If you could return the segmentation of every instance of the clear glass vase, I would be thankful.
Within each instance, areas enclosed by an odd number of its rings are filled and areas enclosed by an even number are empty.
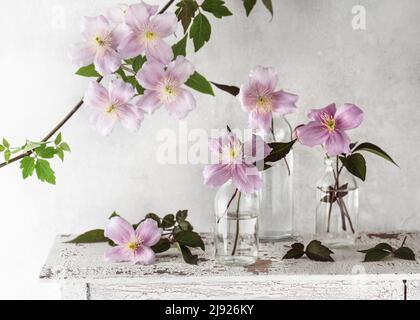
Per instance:
[[[326,168],[325,173],[321,180],[318,182],[317,191],[316,228],[316,238],[332,248],[353,246],[356,238],[357,228],[358,208],[359,204],[357,183],[355,179],[342,165],[337,158],[325,158],[325,164]]]
[[[260,239],[267,240],[285,240],[290,238],[293,234],[293,215],[294,211],[293,198],[293,150],[285,158],[278,162],[271,168],[262,172],[263,186],[261,192],[261,209],[259,233]],[[276,142],[287,142],[291,141],[292,135],[292,130],[290,125],[284,117],[275,117],[273,120],[273,128],[272,132],[262,134],[258,133],[267,143]]]
[[[258,228],[259,206],[259,197],[258,193],[250,194],[246,194],[239,192],[231,181],[219,188],[216,195],[215,202],[216,225],[215,230],[215,257],[217,262],[225,265],[240,266],[249,265],[255,263],[258,257]]]

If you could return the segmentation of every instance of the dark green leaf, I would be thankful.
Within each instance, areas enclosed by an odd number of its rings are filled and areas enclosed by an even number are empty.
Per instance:
[[[300,243],[295,243],[293,244],[292,245],[292,249],[288,251],[284,257],[281,259],[297,259],[301,258],[304,254],[304,245]]]
[[[174,45],[172,47],[173,53],[175,58],[180,55],[185,57],[186,55],[186,51],[188,35],[187,33],[181,40]]]
[[[203,76],[197,72],[195,72],[187,81],[185,84],[189,87],[193,89],[202,93],[211,95],[215,96],[211,85],[209,81]]]
[[[98,230],[92,230],[85,233],[81,235],[70,241],[66,242],[67,243],[82,244],[93,243],[97,243],[108,242],[108,240],[104,235],[104,230],[100,229],[96,229]]]
[[[152,250],[156,253],[161,253],[166,251],[170,249],[171,247],[170,241],[166,238],[161,238],[158,243],[152,247]]]
[[[42,159],[38,159],[36,162],[35,168],[36,170],[37,176],[40,181],[49,183],[54,185],[56,184],[56,180],[54,171],[52,170],[48,161]]]
[[[340,157],[340,159],[344,166],[350,173],[359,178],[363,181],[365,181],[366,175],[366,162],[363,156],[359,153],[355,153],[347,157]]]
[[[239,94],[240,90],[238,87],[234,86],[219,84],[214,82],[210,82],[214,85],[219,89],[228,93],[234,96],[237,96]]]
[[[374,248],[367,251],[365,257],[364,262],[371,262],[380,261],[382,260],[391,254],[391,252],[381,249]]]
[[[23,179],[27,179],[28,177],[32,176],[35,169],[35,160],[33,157],[27,156],[20,161],[20,167],[22,170],[22,175]]]
[[[3,145],[7,150],[10,146],[10,144],[4,137],[3,139]]]
[[[362,143],[356,147],[353,151],[353,152],[362,151],[366,151],[375,154],[392,163],[397,166],[399,165],[384,151],[379,147],[371,143]]]
[[[83,67],[82,67],[75,73],[78,75],[86,77],[99,77],[100,75],[95,69],[94,65],[92,63],[91,65]]]
[[[205,246],[203,241],[200,235],[197,233],[190,231],[181,231],[175,235],[175,240],[181,245],[182,245],[195,248],[198,247],[202,249],[203,251],[205,250]]]
[[[381,243],[377,245],[373,248],[358,251],[358,252],[365,253],[366,253],[371,250],[374,249],[387,250],[385,251],[393,252],[393,249],[389,244],[385,243]]]
[[[183,256],[185,262],[189,264],[196,265],[198,264],[198,256],[192,254],[189,248],[183,245],[179,245],[179,247]]]
[[[46,159],[51,159],[55,156],[56,152],[56,149],[53,147],[46,147],[46,145],[44,144],[39,147],[35,149],[35,153],[40,157]]]
[[[415,261],[415,255],[413,251],[410,248],[406,247],[400,247],[399,249],[395,250],[394,254],[395,256],[396,257],[400,259],[409,260]]]
[[[345,197],[348,193],[347,191],[339,191],[340,190],[347,190],[348,186],[348,183],[346,183],[338,188],[338,193],[333,186],[332,188],[332,186],[329,187],[329,191],[324,191],[327,195],[324,196],[320,201],[328,203],[334,203],[337,199]]]
[[[185,221],[188,216],[188,210],[181,210],[177,212],[176,217],[177,222]]]
[[[187,221],[186,220],[184,221],[180,221],[178,224],[181,229],[182,230],[187,231],[191,231],[193,230],[193,226]]]
[[[194,19],[190,32],[190,38],[193,39],[194,47],[196,52],[201,48],[205,45],[204,44],[210,40],[211,32],[211,26],[207,18],[201,13],[199,13]]]
[[[273,9],[272,0],[262,0],[262,1],[264,5],[273,17]]]
[[[4,153],[4,159],[6,163],[8,163],[11,157],[11,152],[8,148]]]
[[[116,211],[114,211],[110,216],[108,219],[110,220],[111,219],[115,217],[120,217],[119,213],[118,215]]]
[[[170,215],[167,215],[163,218],[161,226],[163,229],[167,229],[172,227],[176,224],[175,217],[173,214],[168,214]]]
[[[2,145],[0,143],[0,152],[3,152],[6,148]]]
[[[322,245],[320,241],[314,240],[308,244],[308,245],[305,252],[309,259],[316,261],[328,261],[332,262],[334,261],[330,254],[334,253],[328,248]]]
[[[138,82],[135,76],[127,76],[125,82],[129,83],[132,87],[134,87],[139,95],[141,95],[143,94],[145,90]]]
[[[176,14],[178,18],[179,21],[181,21],[184,31],[186,34],[191,23],[192,19],[195,15],[196,10],[197,11],[198,7],[197,3],[193,0],[182,0],[181,2],[177,3],[177,7]]]
[[[62,135],[63,134],[59,133],[56,138],[54,142],[57,147],[62,141]]]
[[[57,148],[56,151],[57,156],[61,159],[62,162],[64,162],[64,158],[65,158],[64,152],[61,148]]]
[[[201,6],[203,10],[204,10],[211,13],[216,17],[218,18],[222,18],[224,16],[231,16],[232,14],[226,6],[224,4],[226,3],[222,0],[205,0]]]
[[[127,63],[131,65],[134,72],[137,73],[141,68],[146,61],[147,60],[144,56],[140,55],[135,58],[134,58],[127,60]]]
[[[68,152],[72,151],[71,150],[68,144],[66,143],[61,143],[59,147],[64,151]]]
[[[254,7],[257,1],[258,0],[243,0],[244,5],[246,12],[246,14],[248,17]]]
[[[291,150],[296,141],[297,140],[293,140],[293,141],[286,143],[277,143],[279,142],[271,143],[269,144],[272,149],[271,153],[265,158],[264,162],[267,163],[271,163],[276,162],[282,159],[287,156],[287,155]]]
[[[158,224],[159,228],[161,225],[161,221],[160,217],[153,213],[150,213],[146,215],[145,218],[146,219],[150,219],[148,218],[155,220]]]

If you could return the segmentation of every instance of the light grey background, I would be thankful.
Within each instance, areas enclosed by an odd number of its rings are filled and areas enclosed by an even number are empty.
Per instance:
[[[420,159],[419,142],[420,102],[420,3],[416,0],[373,0],[367,1],[345,0],[274,0],[275,14],[273,21],[260,3],[247,19],[240,0],[231,0],[227,3],[235,15],[221,21],[211,17],[213,30],[211,42],[196,54],[188,54],[198,71],[214,81],[239,85],[244,82],[250,69],[256,65],[274,66],[280,74],[280,88],[300,95],[298,113],[290,119],[296,125],[306,120],[305,111],[313,107],[322,107],[334,101],[338,103],[352,102],[365,109],[366,117],[362,127],[350,133],[354,140],[375,142],[390,153],[400,165],[399,169],[376,157],[368,156],[368,175],[366,183],[361,184],[361,228],[371,230],[419,229],[418,200],[420,196],[418,163]],[[57,176],[57,187],[49,186],[33,180],[22,181],[17,164],[0,170],[0,240],[3,248],[0,257],[0,297],[10,298],[17,297],[37,298],[56,297],[57,288],[38,284],[36,277],[55,235],[61,233],[75,233],[104,226],[110,213],[115,210],[134,222],[151,210],[163,215],[184,208],[190,209],[191,219],[198,230],[209,230],[212,222],[211,212],[215,192],[202,184],[202,165],[159,165],[154,157],[157,149],[156,134],[160,129],[167,128],[177,131],[180,124],[162,110],[146,120],[138,134],[131,134],[119,126],[110,137],[105,138],[90,129],[88,122],[89,111],[84,108],[63,128],[63,135],[74,151],[67,156],[65,164],[53,163]],[[26,138],[39,139],[61,119],[85,92],[87,80],[76,76],[67,56],[69,45],[80,40],[80,23],[83,15],[97,15],[118,1],[4,0],[0,2],[0,29],[1,34],[0,67],[1,73],[0,136],[5,136],[14,144],[19,144]],[[315,183],[322,173],[322,154],[320,150],[296,146],[296,219],[300,232],[312,232],[314,227]],[[233,127],[246,127],[246,118],[237,101],[219,90],[215,98],[197,94],[198,107],[186,120],[188,128],[223,128],[228,122]],[[353,30],[351,8],[359,3],[366,7],[367,15],[367,31]]]

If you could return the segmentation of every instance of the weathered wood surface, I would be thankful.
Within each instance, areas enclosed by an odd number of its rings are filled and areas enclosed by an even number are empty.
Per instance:
[[[103,254],[107,248],[107,244],[74,245],[63,243],[73,238],[69,236],[59,236],[40,275],[40,279],[62,281],[63,298],[72,299],[238,299],[310,299],[314,298],[335,299],[403,299],[405,290],[409,299],[420,298],[420,261],[408,261],[393,259],[372,263],[363,263],[363,254],[355,252],[373,246],[385,240],[395,247],[400,245],[405,235],[409,236],[406,244],[415,251],[416,256],[420,256],[420,235],[416,233],[396,233],[394,234],[361,234],[354,249],[334,249],[334,263],[316,262],[304,258],[300,260],[281,260],[292,242],[301,241],[307,243],[310,239],[297,238],[292,241],[272,243],[261,243],[259,260],[255,265],[247,267],[227,267],[214,263],[212,241],[210,235],[204,235],[206,245],[206,253],[201,253],[198,267],[185,264],[179,254],[174,251],[158,255],[157,264],[150,266],[143,266],[126,263],[111,264],[103,261]]]

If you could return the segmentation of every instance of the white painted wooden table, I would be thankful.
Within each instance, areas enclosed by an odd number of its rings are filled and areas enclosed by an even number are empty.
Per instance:
[[[39,278],[48,281],[57,281],[61,283],[62,299],[245,299],[401,299],[405,296],[409,299],[420,299],[420,261],[407,261],[394,259],[372,263],[362,263],[363,255],[355,250],[365,249],[385,241],[396,247],[400,245],[405,235],[409,235],[406,244],[414,250],[416,257],[420,257],[420,235],[416,233],[389,234],[361,234],[354,249],[335,249],[333,257],[336,262],[314,262],[305,258],[298,260],[280,260],[295,240],[307,243],[310,239],[298,238],[288,242],[262,243],[260,247],[260,259],[255,265],[247,267],[228,267],[216,264],[212,258],[212,240],[210,235],[204,235],[207,253],[200,255],[198,266],[186,265],[175,251],[158,255],[157,264],[150,266],[141,266],[128,263],[113,264],[103,261],[103,254],[108,244],[75,245],[63,243],[73,238],[69,236],[58,236]]]

